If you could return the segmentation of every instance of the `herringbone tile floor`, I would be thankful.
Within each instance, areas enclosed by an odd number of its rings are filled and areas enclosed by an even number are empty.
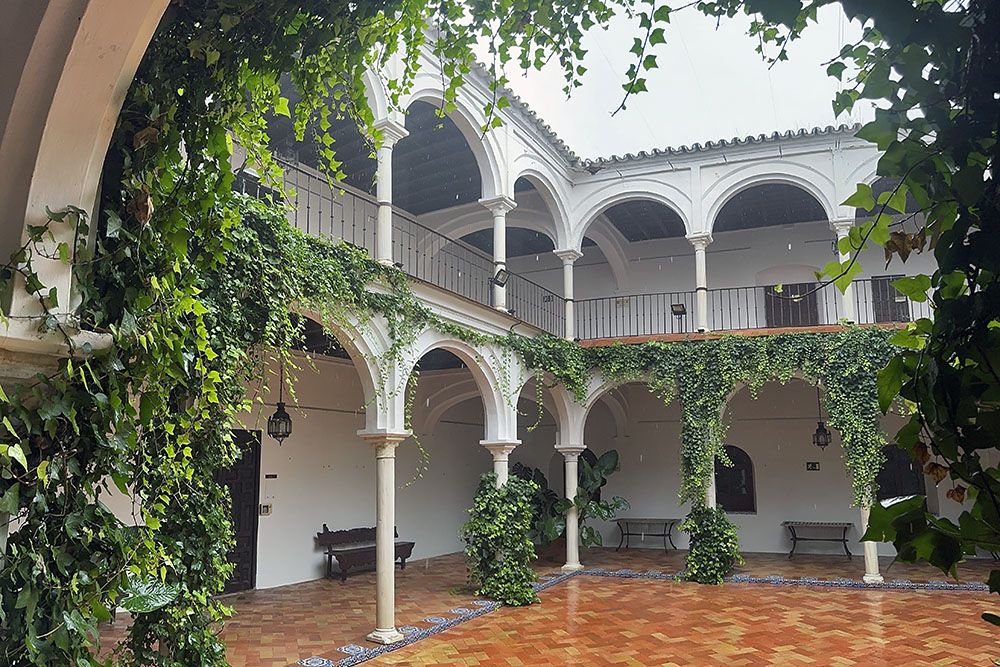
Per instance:
[[[984,592],[865,591],[751,584],[711,587],[660,581],[612,579],[581,576],[544,590],[540,606],[496,611],[376,659],[373,664],[420,665],[683,665],[950,665],[989,665],[994,633],[977,616],[993,602]],[[369,646],[364,639],[374,620],[374,572],[355,574],[345,582],[326,580],[246,593],[229,600],[237,614],[222,629],[232,667],[284,667],[310,655],[336,660],[348,657],[337,649],[351,644]],[[475,598],[461,588],[465,580],[464,558],[458,554],[413,563],[397,575],[397,625],[428,628],[427,617],[448,616],[451,609],[470,606]],[[797,555],[792,561],[781,555],[748,554],[744,574],[860,579],[864,565],[860,558]],[[683,551],[594,549],[582,554],[586,566],[677,572],[683,567]],[[886,579],[941,580],[943,575],[928,568],[895,564]],[[984,560],[961,569],[962,578],[983,582],[992,563]],[[102,642],[107,651],[123,635],[124,622],[102,630]],[[556,563],[539,562],[539,572],[557,571]]]

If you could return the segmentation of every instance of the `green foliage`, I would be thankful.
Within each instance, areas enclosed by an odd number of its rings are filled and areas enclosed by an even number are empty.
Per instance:
[[[497,488],[497,478],[493,472],[482,475],[472,506],[468,511],[470,518],[459,533],[467,545],[465,551],[468,560],[471,583],[477,593],[511,606],[521,606],[533,603],[538,599],[532,585],[538,579],[530,565],[535,558],[534,546],[530,536],[532,525],[532,501],[539,488],[534,482],[511,476],[506,484]]]
[[[739,541],[735,525],[730,522],[721,508],[712,508],[702,505],[695,505],[682,524],[681,529],[690,534],[690,543],[686,561],[685,579],[704,584],[721,584],[726,576],[730,574],[735,566],[744,562],[739,552]]]
[[[550,488],[546,476],[540,469],[532,468],[517,461],[510,471],[511,476],[532,482],[536,487],[532,497],[532,527],[529,535],[533,543],[544,549],[565,533],[565,513],[568,503],[562,498],[560,494]]]
[[[599,546],[603,544],[601,533],[594,527],[586,524],[589,519],[596,519],[604,521],[612,520],[620,512],[630,509],[630,503],[617,495],[609,500],[602,499],[601,490],[607,483],[607,477],[618,469],[619,453],[613,449],[606,452],[599,459],[588,449],[581,455],[578,464],[578,490],[573,502],[578,511],[578,519],[580,544],[585,547]]]

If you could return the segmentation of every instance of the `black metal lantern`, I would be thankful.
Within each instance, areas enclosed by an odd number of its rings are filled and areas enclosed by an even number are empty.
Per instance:
[[[817,404],[820,420],[816,429],[813,435],[813,444],[822,450],[826,447],[831,444],[832,436],[830,432],[826,427],[824,421],[822,421],[822,412],[819,388],[817,388]]]
[[[291,435],[292,429],[292,421],[290,416],[285,409],[283,401],[283,364],[279,372],[279,399],[277,403],[275,411],[268,420],[267,425],[267,429],[268,435],[278,441],[279,445],[283,442],[283,440]]]

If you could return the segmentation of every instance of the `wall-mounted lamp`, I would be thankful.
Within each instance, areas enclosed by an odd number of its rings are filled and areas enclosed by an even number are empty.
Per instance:
[[[494,277],[490,279],[491,283],[496,285],[499,287],[504,287],[509,278],[509,272],[504,268],[499,268]]]

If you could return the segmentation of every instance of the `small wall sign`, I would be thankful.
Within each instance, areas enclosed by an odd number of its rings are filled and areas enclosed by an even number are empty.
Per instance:
[[[820,462],[806,462],[806,471],[820,471]]]

